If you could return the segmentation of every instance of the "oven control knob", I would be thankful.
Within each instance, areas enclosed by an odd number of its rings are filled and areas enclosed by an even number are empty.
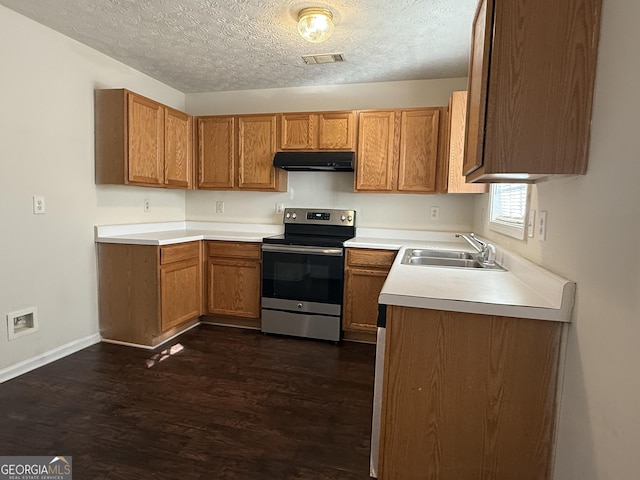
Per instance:
[[[303,304],[302,303],[298,303],[297,305],[297,309],[298,307],[299,309],[303,308]]]
[[[345,222],[344,221],[346,220],[346,216],[344,215],[341,216],[341,221]]]
[[[350,214],[347,218],[347,219],[350,223],[353,219],[353,216],[351,215]]]
[[[286,213],[286,217],[288,220],[291,216],[291,214],[290,213]]]
[[[291,213],[293,214],[291,215],[294,220],[297,218],[297,214],[294,212],[295,213]]]

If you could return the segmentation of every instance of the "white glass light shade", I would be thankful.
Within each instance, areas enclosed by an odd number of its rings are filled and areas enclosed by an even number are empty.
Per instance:
[[[332,19],[333,15],[328,9],[316,7],[302,9],[299,13],[298,31],[305,40],[314,43],[319,43],[327,40],[333,32],[334,28]]]

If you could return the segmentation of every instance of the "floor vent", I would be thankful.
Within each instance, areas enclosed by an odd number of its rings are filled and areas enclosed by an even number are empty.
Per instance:
[[[324,64],[330,63],[345,62],[346,59],[343,53],[326,53],[328,54],[306,55],[301,56],[307,65]]]

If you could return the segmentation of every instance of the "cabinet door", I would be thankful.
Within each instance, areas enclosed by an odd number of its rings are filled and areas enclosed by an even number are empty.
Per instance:
[[[466,127],[466,113],[467,91],[453,91],[449,104],[448,143],[448,162],[449,160],[447,193],[485,193],[488,188],[486,184],[476,184],[466,183],[463,173],[464,153],[464,143]]]
[[[201,295],[201,260],[197,257],[192,259],[171,263],[160,267],[161,315],[161,330],[164,332],[200,315]]]
[[[316,116],[312,114],[293,114],[287,113],[281,115],[281,149],[286,150],[310,150],[315,148],[316,140]]]
[[[388,274],[387,270],[366,269],[356,268],[347,268],[345,272],[345,286],[343,323],[343,329],[349,331],[357,331],[376,332],[376,327],[378,312],[378,297]]]
[[[394,189],[394,156],[395,142],[395,112],[391,111],[383,112],[363,112],[359,114],[358,133],[358,154],[356,170],[356,191],[390,191]]]
[[[543,480],[549,478],[553,448],[557,379],[562,323],[392,306],[387,309],[387,321],[382,406],[379,478],[392,479],[436,478],[440,480],[479,479],[510,480]]]
[[[210,314],[215,314],[256,319],[260,318],[261,278],[261,265],[259,261],[244,260],[216,257],[208,257],[208,310]]]
[[[262,190],[279,190],[278,177],[273,166],[273,160],[276,150],[276,115],[263,115],[259,116],[244,116],[238,118],[238,188]]]
[[[317,115],[318,119],[318,148],[322,150],[354,150],[355,146],[355,112],[338,112],[330,113],[320,113]]]
[[[403,111],[401,115],[400,150],[398,177],[398,190],[411,192],[432,193],[436,192],[436,175],[438,166],[439,144],[439,127],[440,109],[435,109]]]
[[[199,167],[198,178],[198,188],[207,189],[230,189],[234,188],[235,166],[235,131],[234,118],[230,116],[223,117],[207,117],[198,119],[198,163]]]
[[[165,107],[165,151],[164,155],[165,169],[164,181],[165,185],[174,187],[189,188],[192,183],[192,154],[191,129],[192,121],[190,116],[182,112]]]
[[[162,105],[129,92],[127,96],[128,100],[128,137],[127,141],[128,153],[128,161],[127,178],[129,183],[148,185],[164,185],[164,110]]]
[[[486,102],[488,91],[489,57],[491,49],[491,40],[493,28],[493,6],[494,0],[481,0],[475,15],[472,32],[472,43],[470,57],[467,112],[467,126],[465,138],[465,148],[463,170],[463,175],[468,175],[482,166],[483,160],[486,108]]]

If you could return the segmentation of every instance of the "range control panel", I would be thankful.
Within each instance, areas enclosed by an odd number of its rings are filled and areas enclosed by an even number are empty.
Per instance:
[[[315,224],[330,225],[351,226],[355,225],[355,210],[317,209],[286,208],[284,212],[284,224]]]

